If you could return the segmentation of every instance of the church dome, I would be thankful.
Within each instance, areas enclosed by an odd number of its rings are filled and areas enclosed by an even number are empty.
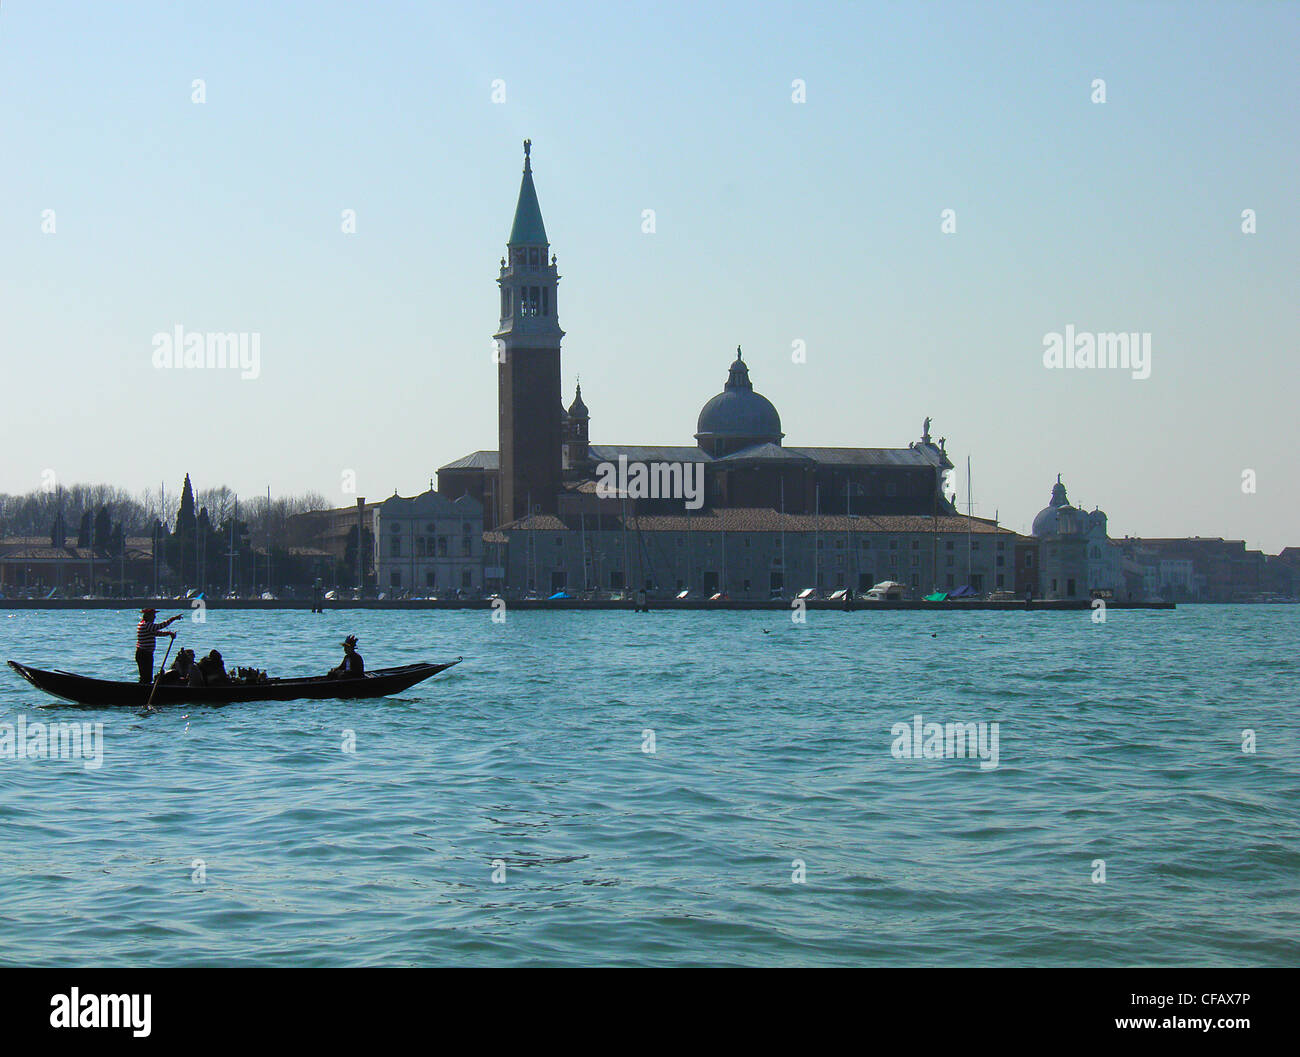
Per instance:
[[[707,440],[730,438],[756,443],[770,442],[779,444],[782,436],[779,414],[772,403],[754,390],[738,347],[736,360],[732,363],[724,390],[705,404],[698,417],[696,438],[702,445]]]
[[[1053,487],[1049,504],[1035,516],[1030,534],[1037,538],[1042,538],[1078,532],[1078,510],[1069,504],[1065,488],[1058,474],[1057,482]]]

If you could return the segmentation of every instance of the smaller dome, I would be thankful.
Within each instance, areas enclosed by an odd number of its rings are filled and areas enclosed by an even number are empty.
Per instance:
[[[577,383],[575,398],[567,413],[570,418],[577,419],[585,419],[589,418],[589,414],[588,409],[582,399],[580,383]]]
[[[1078,510],[1069,504],[1066,489],[1058,475],[1057,481],[1053,487],[1049,504],[1035,516],[1030,535],[1040,538],[1078,532]]]

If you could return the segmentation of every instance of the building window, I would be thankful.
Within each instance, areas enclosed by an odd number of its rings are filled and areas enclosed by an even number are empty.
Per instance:
[[[1004,574],[999,573],[996,577],[996,586],[999,590],[1004,587]]]
[[[1025,554],[1025,567],[1029,568],[1033,566],[1033,552],[1028,550]]]
[[[1004,565],[1005,559],[1003,555],[999,554],[996,558],[996,567],[1003,567]]]
[[[539,250],[535,247],[529,249],[529,265],[535,267],[539,265]]]
[[[390,557],[401,557],[401,542],[400,538],[392,538],[390,541]]]
[[[541,314],[544,316],[549,316],[549,287],[542,287],[541,292]]]
[[[400,571],[394,571],[390,573],[390,586],[395,588],[400,587],[402,582]]]
[[[436,571],[428,571],[425,576],[426,582],[426,587],[432,588],[436,586]]]
[[[898,539],[890,539],[889,544],[889,549],[892,551],[898,549]]]
[[[920,545],[919,540],[912,540],[912,548],[914,551],[919,550]]]
[[[468,570],[464,570],[462,574],[462,588],[471,588],[473,585],[472,571]]]

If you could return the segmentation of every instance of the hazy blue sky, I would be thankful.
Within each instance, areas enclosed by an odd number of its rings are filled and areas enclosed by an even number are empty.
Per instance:
[[[580,373],[597,443],[691,443],[699,407],[720,388],[739,343],[757,388],[777,404],[789,445],[906,446],[929,414],[961,470],[972,455],[976,510],[1025,531],[1060,471],[1075,502],[1109,512],[1112,535],[1226,535],[1272,550],[1300,542],[1298,438],[1300,4],[468,4],[316,2],[5,3],[0,10],[0,443],[0,491],[28,491],[52,468],[61,480],[174,487],[188,470],[199,488],[226,483],[243,493],[317,490],[338,501],[345,468],[368,497],[420,491],[441,463],[496,443],[495,278],[518,190],[522,138],[531,136],[539,199],[560,266],[565,392]],[[194,330],[261,332],[261,377],[153,369],[151,336],[179,325]],[[1152,376],[1044,369],[1044,334],[1076,329],[1152,333]],[[1256,210],[1258,233],[1242,234],[1242,209]],[[357,234],[340,232],[342,210],[356,210]],[[1242,494],[1244,468],[1257,471],[1258,494]],[[956,210],[957,233],[940,232],[942,210]],[[656,233],[642,234],[642,210],[656,210]],[[1093,79],[1105,79],[1106,103],[1091,102]],[[807,363],[790,362],[794,340],[806,342]],[[806,103],[791,102],[794,79],[806,81]],[[206,103],[191,102],[193,80],[206,82]],[[505,80],[506,102],[492,102],[493,80]]]

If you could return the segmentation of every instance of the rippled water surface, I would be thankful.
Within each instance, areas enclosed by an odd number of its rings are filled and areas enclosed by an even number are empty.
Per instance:
[[[0,964],[515,964],[1283,965],[1300,960],[1300,721],[1296,657],[1300,607],[1262,606],[1114,612],[1100,625],[1086,613],[811,613],[803,626],[778,613],[513,613],[500,625],[483,612],[211,612],[205,625],[181,624],[183,642],[282,674],[322,672],[337,661],[339,639],[354,631],[370,668],[465,655],[463,665],[389,700],[167,708],[152,716],[51,704],[8,669],[0,673],[0,722],[104,721],[104,765],[89,771],[80,761],[0,759]],[[0,657],[103,676],[131,677],[134,614],[107,612],[0,612]],[[894,759],[890,728],[919,714],[927,720],[999,723],[999,766],[982,771],[975,760]],[[1245,729],[1256,731],[1256,752],[1241,751]]]

